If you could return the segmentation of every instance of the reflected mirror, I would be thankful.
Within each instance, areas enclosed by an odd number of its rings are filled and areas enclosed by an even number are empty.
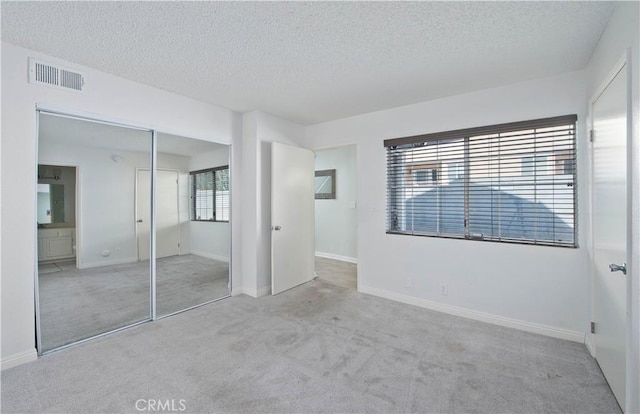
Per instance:
[[[38,184],[37,204],[38,220],[38,224],[64,223],[64,185],[56,184]]]

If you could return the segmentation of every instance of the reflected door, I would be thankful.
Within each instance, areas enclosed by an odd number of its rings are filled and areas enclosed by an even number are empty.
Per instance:
[[[160,258],[178,255],[180,246],[180,236],[178,202],[178,171],[158,170],[156,174],[156,257]],[[139,170],[137,174],[136,203],[136,222],[138,238],[138,260],[149,260],[150,252],[150,232],[151,212],[150,208],[151,198],[151,188],[150,184],[151,174],[149,170]]]
[[[626,68],[624,66],[593,104],[593,237],[594,297],[595,347],[596,358],[614,394],[623,410],[625,406],[626,344],[627,301],[628,277],[621,271],[611,272],[610,264],[622,264],[626,262],[628,217],[627,212],[627,173]]]

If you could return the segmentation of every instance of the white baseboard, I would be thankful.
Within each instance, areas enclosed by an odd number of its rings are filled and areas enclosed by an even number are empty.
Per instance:
[[[30,362],[37,360],[37,351],[34,349],[20,353],[14,354],[1,359],[1,370],[9,369],[10,368]]]
[[[595,339],[593,334],[589,333],[585,334],[585,345],[591,356],[595,358],[596,357],[595,348]]]
[[[231,292],[231,296],[236,296],[240,295],[244,293],[244,291],[242,287],[234,287]]]
[[[65,257],[52,259],[42,260],[38,260],[38,265],[50,264],[54,263],[69,262],[75,262],[76,260],[76,256],[68,256],[70,257]]]
[[[585,334],[581,332],[572,331],[505,317],[440,303],[374,288],[358,285],[359,292],[392,300],[428,309],[448,314],[497,325],[520,330],[575,342],[584,343],[585,339]]]
[[[137,257],[130,257],[128,258],[108,260],[98,262],[84,263],[79,263],[79,269],[84,269],[100,267],[105,266],[117,265],[121,264],[134,263],[138,261]]]
[[[271,286],[267,286],[265,287],[260,288],[256,289],[258,290],[249,288],[250,289],[244,288],[242,289],[242,293],[246,294],[254,298],[258,298],[262,296],[270,295],[271,293]]]
[[[314,256],[325,258],[353,263],[357,264],[357,258],[356,258],[345,256],[338,255],[330,253],[320,252],[316,251]]]
[[[201,251],[197,251],[191,250],[190,254],[191,254],[207,258],[218,261],[227,262],[228,264],[229,260],[229,257],[228,257],[217,255],[210,253]]]

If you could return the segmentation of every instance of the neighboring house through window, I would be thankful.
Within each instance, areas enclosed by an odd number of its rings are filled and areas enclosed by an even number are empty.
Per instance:
[[[529,156],[521,158],[521,169],[522,175],[532,176],[533,175],[542,175],[547,174],[548,168],[548,155],[536,155],[534,156]]]
[[[437,163],[411,163],[407,165],[407,174],[409,175],[408,179],[416,186],[422,186],[435,185],[438,181],[439,177],[440,165]]]

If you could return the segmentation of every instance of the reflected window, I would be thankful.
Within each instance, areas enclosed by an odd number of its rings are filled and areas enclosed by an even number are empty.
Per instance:
[[[191,221],[206,221],[225,222],[229,221],[230,211],[229,170],[229,166],[223,166],[209,169],[190,172],[191,182],[191,190],[192,210]]]

